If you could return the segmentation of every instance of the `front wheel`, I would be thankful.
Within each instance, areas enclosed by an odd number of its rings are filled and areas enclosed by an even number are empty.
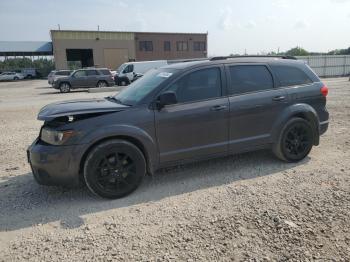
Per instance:
[[[67,83],[61,83],[59,87],[61,93],[66,93],[70,92],[70,85]]]
[[[275,155],[280,159],[289,162],[297,162],[305,158],[310,152],[313,146],[314,137],[313,136],[313,131],[312,127],[309,122],[301,118],[292,118],[287,122],[282,131],[278,142],[274,145],[273,150]]]
[[[109,140],[100,144],[93,148],[86,159],[84,166],[84,179],[87,186],[91,192],[104,198],[115,199],[120,198],[129,194],[135,190],[139,185],[146,172],[146,162],[143,154],[138,147],[126,141],[114,139],[116,140]]]
[[[16,81],[20,79],[18,77],[14,77],[15,82]]]

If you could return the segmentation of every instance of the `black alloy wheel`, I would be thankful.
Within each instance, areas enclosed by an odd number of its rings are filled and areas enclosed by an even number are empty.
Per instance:
[[[277,157],[283,160],[290,162],[295,162],[299,161],[303,159],[308,155],[311,150],[313,146],[314,138],[313,131],[312,127],[309,122],[301,118],[292,118],[286,125],[283,131],[279,143],[275,147],[274,151]]]
[[[105,198],[109,198],[113,199],[122,197],[127,195],[137,188],[146,172],[146,163],[142,152],[134,145],[126,141],[120,140],[110,140],[95,147],[90,153],[85,162],[84,175],[85,181],[89,189],[95,194]]]

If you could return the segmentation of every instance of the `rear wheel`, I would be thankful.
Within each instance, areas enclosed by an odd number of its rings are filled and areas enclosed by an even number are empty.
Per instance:
[[[146,162],[143,154],[138,147],[124,140],[109,140],[96,146],[89,154],[84,165],[84,178],[87,186],[91,192],[104,198],[116,199],[127,195],[134,191],[139,185],[146,172]]]
[[[69,84],[67,83],[61,83],[59,87],[61,93],[66,93],[70,92],[70,88],[71,88]]]
[[[100,81],[97,83],[97,87],[101,88],[106,87],[109,85],[104,81]]]
[[[16,81],[20,79],[16,76],[17,77],[14,77],[15,82]]]
[[[311,150],[313,146],[313,131],[312,127],[309,122],[301,118],[291,118],[286,124],[282,131],[278,142],[274,146],[273,150],[276,156],[280,159],[289,162],[295,162],[299,161],[303,159],[308,155]]]

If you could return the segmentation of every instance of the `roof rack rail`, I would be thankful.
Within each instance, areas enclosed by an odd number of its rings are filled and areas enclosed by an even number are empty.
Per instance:
[[[284,56],[266,55],[245,55],[241,56],[220,56],[212,57],[211,56],[210,61],[223,60],[234,58],[275,58],[286,59],[297,60],[297,58],[293,56]]]

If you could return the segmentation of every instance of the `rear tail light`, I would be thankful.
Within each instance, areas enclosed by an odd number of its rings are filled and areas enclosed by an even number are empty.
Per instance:
[[[321,93],[325,98],[328,94],[328,87],[324,85],[320,90]]]

